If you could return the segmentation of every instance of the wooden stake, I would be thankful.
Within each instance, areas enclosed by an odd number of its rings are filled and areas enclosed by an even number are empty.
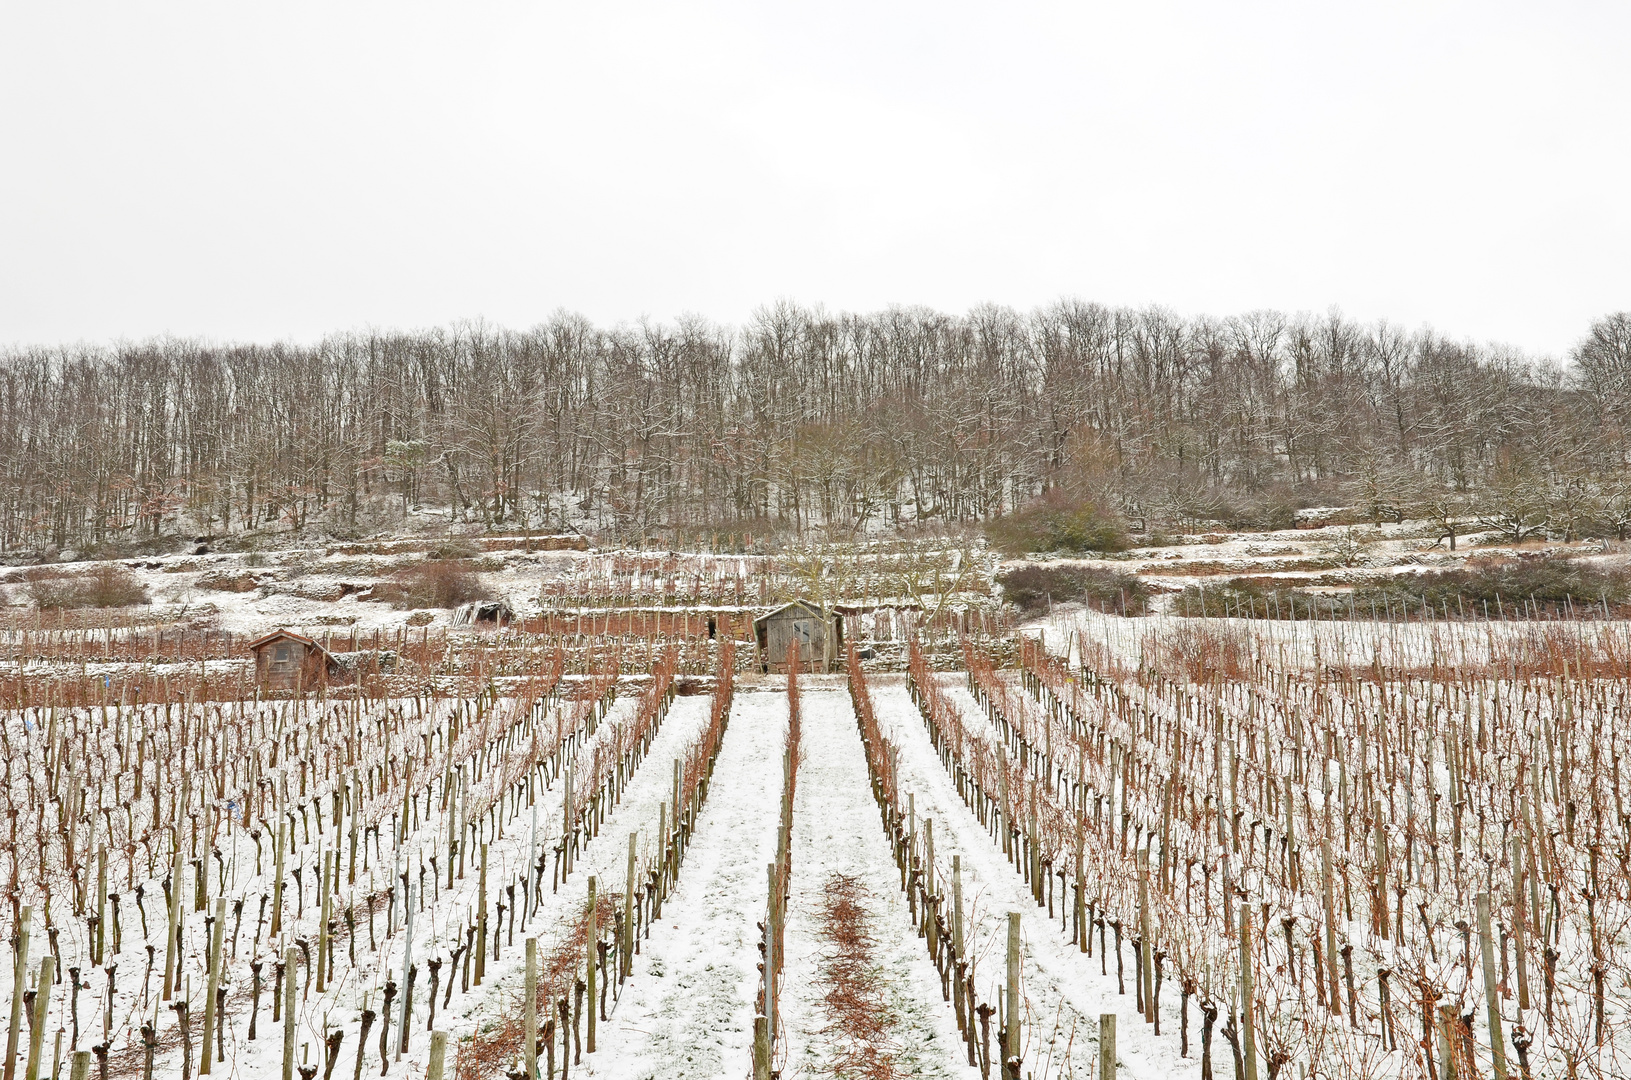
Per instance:
[[[440,1030],[434,1030],[431,1037],[430,1053],[425,1080],[443,1080],[444,1076],[447,1038],[447,1032]],[[529,1079],[536,1076],[536,1067],[534,1059],[533,1071],[529,1073]]]
[[[1020,925],[1020,912],[1010,912],[1008,918],[1006,1012],[1004,1058],[1002,1076],[1008,1076],[1008,1062],[1020,1054],[1019,1027]]]
[[[1102,1013],[1100,1019],[1098,1080],[1115,1080],[1117,1073],[1116,1028],[1116,1015],[1112,1013]]]
[[[1155,1023],[1154,1002],[1154,983],[1153,960],[1154,946],[1152,938],[1148,891],[1150,871],[1147,848],[1140,848],[1137,855],[1138,891],[1140,948],[1138,961],[1141,969],[1142,998],[1139,1004],[1147,1024]]]
[[[274,838],[274,876],[272,892],[272,913],[269,933],[275,938],[280,932],[282,925],[283,893],[286,855],[285,822],[280,815]]]
[[[25,1074],[26,1080],[39,1080],[40,1067],[55,969],[55,958],[47,954],[40,963],[34,1006],[34,1017]]]
[[[217,990],[219,983],[222,965],[226,902],[224,898],[217,898],[214,922],[207,960],[207,994],[205,1005],[202,1050],[199,1073],[203,1075],[211,1073]]]
[[[529,936],[525,944],[524,1023],[524,1059],[528,1080],[537,1080],[537,1047],[538,1035],[537,1012],[537,939]]]
[[[171,999],[174,985],[170,974],[180,968],[180,958],[177,954],[176,945],[182,910],[181,888],[182,878],[182,850],[177,831],[172,870],[170,904],[168,913],[165,968],[162,989],[162,1000],[167,1001]]]
[[[3,1080],[15,1080],[16,1070],[16,1058],[18,1053],[24,997],[26,990],[31,929],[31,906],[24,905],[21,910],[14,966],[14,984],[10,1022],[5,1056]]]
[[[754,1080],[770,1080],[770,1044],[766,1015],[759,1014],[754,1017]]]
[[[598,929],[596,915],[596,878],[592,874],[588,879],[588,884],[586,984],[588,1006],[587,1015],[586,1052],[593,1053],[596,1048],[596,1032],[598,1012],[597,973],[597,953]]]
[[[1481,942],[1482,970],[1489,1026],[1495,1080],[1507,1080],[1507,1071],[1500,1011],[1498,1002],[1492,937],[1489,894],[1480,892],[1476,897]]]
[[[295,1005],[296,997],[295,990],[298,950],[292,946],[285,949],[284,961],[285,965],[283,1014],[283,1049],[282,1080],[293,1080],[295,1069],[295,1038],[296,1032]],[[359,1054],[363,1051],[359,1045]]]
[[[1244,902],[1241,906],[1240,941],[1240,955],[1242,1038],[1244,1060],[1245,1080],[1258,1080],[1253,1000],[1254,996],[1251,956],[1251,930],[1250,907]]]
[[[626,879],[627,883],[624,898],[623,922],[621,947],[622,957],[619,972],[619,982],[626,980],[632,961],[634,937],[633,914],[633,898],[635,890],[635,880],[638,832],[630,832]]]
[[[1526,923],[1524,879],[1525,862],[1521,835],[1515,829],[1512,838],[1512,857],[1513,879],[1512,898],[1514,915],[1512,933],[1516,959],[1516,973],[1518,1005],[1520,1010],[1527,1010],[1530,1006],[1527,975],[1526,946]]]
[[[487,890],[488,846],[485,842],[481,844],[480,855],[478,891],[478,908],[477,921],[478,929],[474,960],[475,974],[474,981],[476,985],[480,985],[484,976],[488,922]]]

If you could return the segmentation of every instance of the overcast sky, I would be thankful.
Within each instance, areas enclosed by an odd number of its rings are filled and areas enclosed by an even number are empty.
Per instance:
[[[40,3],[0,0],[0,343],[155,336],[309,340],[336,329],[421,327],[471,317],[524,328],[565,307],[606,323],[696,313],[735,324],[778,297],[847,310],[920,303],[956,312],[985,301],[1029,307],[1065,296],[1222,315],[1260,308],[1346,312],[1561,356],[1601,312],[1631,308],[1631,3],[1593,3],[1086,3],[552,4]]]

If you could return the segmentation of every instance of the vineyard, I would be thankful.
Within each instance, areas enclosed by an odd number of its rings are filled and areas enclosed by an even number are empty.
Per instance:
[[[860,552],[843,581],[808,579],[847,599],[848,640],[826,658],[766,655],[753,619],[801,581],[796,559],[773,571],[725,559],[597,562],[575,590],[546,586],[537,611],[499,628],[351,626],[319,636],[346,676],[282,696],[258,688],[241,633],[107,621],[98,626],[18,620],[0,633],[0,734],[7,816],[0,848],[13,967],[3,1077],[399,1077],[951,1076],[989,1080],[1131,1077],[1611,1077],[1631,1070],[1631,831],[1624,764],[1631,635],[1607,614],[1310,622],[1064,612],[1016,629],[969,580],[936,587],[974,600],[941,606],[900,587],[913,552]]]

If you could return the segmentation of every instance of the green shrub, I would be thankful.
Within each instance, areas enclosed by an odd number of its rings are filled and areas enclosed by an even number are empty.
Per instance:
[[[1137,615],[1147,612],[1150,588],[1136,576],[1107,568],[1060,565],[1044,566],[1034,564],[1018,567],[998,575],[995,581],[1003,587],[1004,598],[1029,616],[1045,611],[1050,599],[1056,603],[1080,602],[1094,609],[1111,613]]]
[[[1105,510],[1088,500],[1071,496],[1059,488],[1054,488],[1013,513],[988,523],[986,531],[993,543],[1001,549],[1012,554],[1059,551],[1068,552],[1104,552],[1125,550],[1130,546],[1125,526],[1118,514]]]

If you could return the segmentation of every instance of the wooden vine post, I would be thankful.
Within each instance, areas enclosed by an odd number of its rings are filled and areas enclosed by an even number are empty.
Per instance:
[[[525,945],[524,1019],[524,1041],[523,1056],[528,1080],[534,1080],[537,1076],[537,1048],[538,1034],[537,1011],[537,938],[528,936]],[[445,1044],[445,1033],[437,1033],[442,1034]]]
[[[588,1053],[595,1053],[598,1010],[595,1004],[598,1000],[597,985],[597,948],[598,930],[596,914],[596,878],[592,874],[588,879],[586,949],[587,1027],[585,1048]]]
[[[296,995],[295,990],[298,950],[291,946],[284,950],[285,973],[283,991],[283,1047],[282,1080],[293,1080],[295,1068],[295,1043],[296,1029],[295,1008]],[[359,1045],[359,1054],[363,1051]]]
[[[1490,895],[1481,891],[1476,897],[1481,944],[1481,961],[1495,1080],[1507,1080],[1507,1068],[1497,989],[1490,909]]]
[[[19,1046],[21,1021],[27,982],[31,927],[31,906],[26,905],[21,908],[14,962],[14,980],[10,1021],[4,1063],[4,1080],[15,1080],[17,1055]]]
[[[635,937],[633,914],[633,899],[635,890],[638,832],[630,832],[626,879],[627,883],[624,896],[622,938],[620,945],[622,954],[619,972],[619,982],[626,981],[632,962],[633,948]]]
[[[1240,935],[1240,971],[1242,1034],[1245,1080],[1258,1080],[1255,1032],[1254,987],[1251,954],[1251,918],[1249,905],[1242,903],[1241,908]]]
[[[34,1014],[25,1074],[26,1080],[39,1080],[41,1061],[55,970],[55,958],[48,954],[40,962],[34,1005]]]
[[[1010,912],[1008,916],[1006,1006],[1004,1032],[1006,1036],[1003,1049],[1004,1057],[1002,1075],[1009,1080],[1020,1080],[1015,1073],[1015,1065],[1020,1053],[1019,1023],[1020,1007],[1019,983],[1020,977],[1020,912]]]
[[[177,953],[177,946],[182,909],[181,890],[183,854],[178,831],[175,839],[167,924],[168,929],[165,953],[165,965],[162,983],[162,1001],[171,1000],[173,989],[172,971],[179,973],[181,959]]]
[[[216,898],[215,915],[207,960],[207,994],[205,1004],[202,1052],[199,1071],[200,1075],[210,1074],[213,1054],[212,1040],[217,1016],[216,997],[221,975],[223,956],[226,902],[224,898]]]

